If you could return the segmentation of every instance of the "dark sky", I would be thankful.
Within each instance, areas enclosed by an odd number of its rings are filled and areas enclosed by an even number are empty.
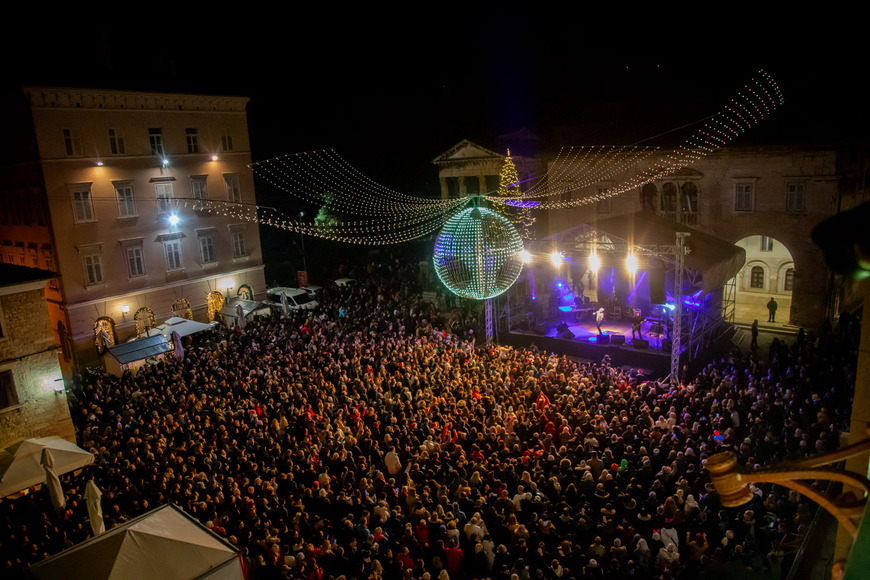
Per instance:
[[[464,137],[497,148],[498,136],[525,127],[540,136],[543,150],[581,144],[625,144],[689,123],[713,113],[763,66],[782,84],[787,104],[754,139],[817,142],[866,136],[867,114],[863,99],[864,71],[859,35],[847,21],[815,15],[799,23],[781,21],[757,22],[754,14],[685,14],[678,18],[635,14],[635,23],[626,26],[627,15],[619,12],[607,17],[590,13],[583,7],[573,11],[523,5],[522,11],[511,11],[496,3],[478,3],[476,8],[402,5],[394,9],[347,11],[337,5],[325,10],[255,9],[249,13],[188,11],[170,6],[139,6],[123,17],[54,15],[56,24],[34,26],[25,18],[0,38],[4,65],[3,90],[25,84],[249,95],[249,120],[254,160],[306,150],[334,148],[359,169],[384,184],[411,193],[436,193],[437,181],[432,159]]]

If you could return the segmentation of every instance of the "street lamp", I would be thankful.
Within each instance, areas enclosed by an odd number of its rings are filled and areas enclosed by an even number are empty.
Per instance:
[[[303,262],[303,269],[307,274],[307,264],[305,252],[304,235],[304,231],[300,231]],[[304,217],[304,210],[299,212],[300,220]]]

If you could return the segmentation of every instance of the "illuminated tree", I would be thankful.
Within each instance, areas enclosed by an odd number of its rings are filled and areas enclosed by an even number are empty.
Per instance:
[[[499,176],[499,186],[496,196],[506,198],[521,199],[522,193],[520,187],[518,172],[508,149],[504,163]],[[494,206],[497,212],[509,219],[516,227],[522,238],[527,240],[532,237],[532,227],[535,221],[528,207],[509,206],[497,202]]]

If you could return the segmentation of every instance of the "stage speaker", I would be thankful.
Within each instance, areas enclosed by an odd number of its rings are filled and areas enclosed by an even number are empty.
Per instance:
[[[566,328],[560,332],[559,336],[563,339],[573,340],[575,338],[575,334],[569,329]]]
[[[665,274],[663,269],[659,268],[655,268],[648,271],[650,283],[650,299],[652,304],[665,304],[667,301],[665,291]]]
[[[610,336],[612,335],[606,334],[601,334],[603,335],[598,335],[597,338],[596,343],[599,344],[610,344]]]
[[[540,335],[546,335],[547,331],[547,324],[544,322],[543,322],[536,324],[534,327],[534,332]]]
[[[648,349],[649,343],[647,340],[639,339],[634,339],[632,342],[632,346],[637,349],[641,349],[644,350]]]
[[[662,342],[662,350],[667,351],[671,351],[672,349],[672,340],[670,339],[664,339]]]
[[[625,343],[625,336],[620,334],[611,334],[610,336],[610,340],[611,344],[618,345],[624,345]]]

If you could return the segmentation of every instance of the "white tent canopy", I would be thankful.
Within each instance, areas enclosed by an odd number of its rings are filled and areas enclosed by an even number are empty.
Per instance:
[[[34,565],[27,570],[33,579],[96,580],[151,580],[157,578],[163,580],[205,578],[212,580],[244,580],[243,568],[236,548],[214,534],[176,506],[167,504]]]
[[[168,338],[173,331],[178,333],[182,337],[202,331],[211,329],[215,324],[208,324],[182,318],[178,317],[173,317],[156,327],[156,330]]]
[[[54,470],[60,475],[86,466],[94,462],[94,456],[70,442],[58,436],[50,436],[23,440],[8,447],[0,452],[0,498],[42,483],[46,482],[46,473],[41,463],[43,449],[49,449],[54,461]]]

